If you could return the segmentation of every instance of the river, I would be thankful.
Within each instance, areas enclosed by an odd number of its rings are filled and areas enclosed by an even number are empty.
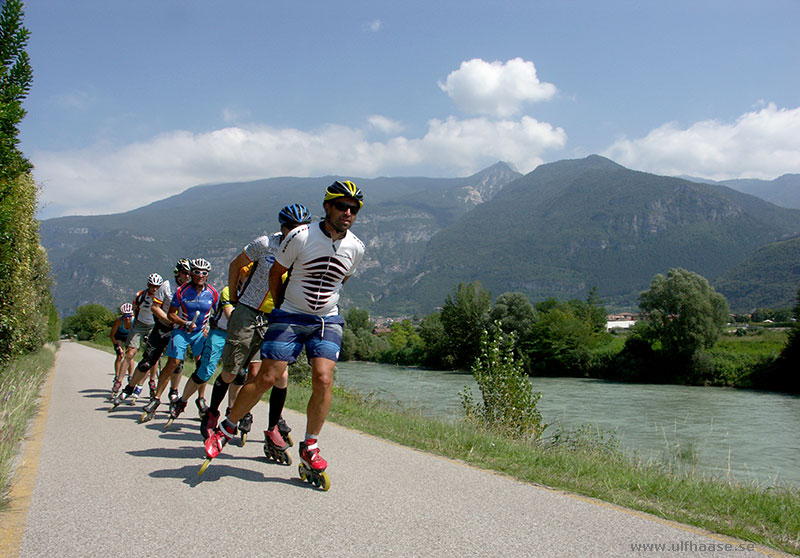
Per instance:
[[[800,397],[767,392],[710,387],[618,383],[600,380],[575,378],[533,378],[534,389],[542,393],[538,407],[545,421],[552,425],[545,435],[561,427],[570,428],[589,425],[602,431],[614,431],[623,449],[644,458],[677,464],[726,479],[731,475],[739,481],[755,480],[766,485],[800,485]],[[359,362],[340,362],[337,366],[337,383],[354,391],[409,408],[419,409],[427,416],[454,419],[462,415],[459,393],[468,385],[479,401],[477,386],[470,374]]]

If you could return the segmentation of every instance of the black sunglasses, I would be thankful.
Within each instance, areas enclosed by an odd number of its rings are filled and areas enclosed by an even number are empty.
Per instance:
[[[359,212],[360,208],[358,205],[349,204],[341,201],[336,201],[332,203],[336,209],[342,212],[347,212],[345,211],[350,210],[351,214],[355,215]]]

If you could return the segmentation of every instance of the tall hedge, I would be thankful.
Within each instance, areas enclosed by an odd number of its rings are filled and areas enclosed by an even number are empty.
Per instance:
[[[35,216],[37,205],[37,187],[31,175],[31,164],[18,149],[18,126],[26,114],[22,102],[28,93],[32,80],[32,69],[25,49],[30,32],[22,25],[23,5],[20,0],[5,0],[0,11],[0,363],[19,354],[37,349],[58,330],[58,318],[54,311],[50,288],[49,266],[46,253],[39,243],[38,226]]]

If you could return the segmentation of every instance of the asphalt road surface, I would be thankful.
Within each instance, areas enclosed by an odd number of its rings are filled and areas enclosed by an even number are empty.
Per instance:
[[[38,454],[25,462],[35,470],[35,481],[17,551],[21,557],[82,557],[135,556],[139,557],[374,556],[418,556],[667,557],[704,556],[745,558],[783,554],[767,549],[731,550],[745,543],[570,494],[520,482],[450,460],[403,447],[328,423],[319,438],[324,457],[329,461],[330,491],[324,492],[299,479],[296,465],[286,466],[266,461],[262,448],[267,406],[256,407],[254,428],[244,448],[235,439],[200,478],[197,473],[204,456],[194,401],[168,432],[163,432],[165,411],[145,425],[137,423],[143,398],[133,408],[125,404],[107,414],[113,355],[74,343],[61,343],[50,396],[43,403],[46,421]],[[306,425],[302,415],[286,411],[285,417],[299,439]]]

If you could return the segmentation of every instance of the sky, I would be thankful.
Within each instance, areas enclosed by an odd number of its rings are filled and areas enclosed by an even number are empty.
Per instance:
[[[390,1],[160,0],[27,0],[24,21],[31,34],[27,48],[34,71],[33,85],[23,107],[29,112],[19,127],[20,148],[34,165],[34,177],[41,187],[39,217],[114,213],[134,209],[197,185],[281,177],[468,176],[501,160],[525,174],[544,163],[601,154],[633,170],[715,179],[757,178],[770,180],[787,173],[800,173],[800,0],[673,0],[669,2],[605,0]]]

